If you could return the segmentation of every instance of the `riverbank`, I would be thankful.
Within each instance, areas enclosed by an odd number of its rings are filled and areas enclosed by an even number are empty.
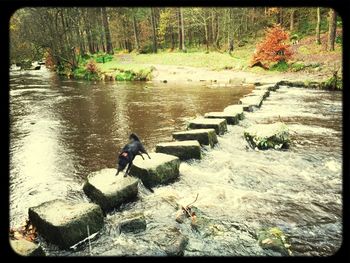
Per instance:
[[[149,73],[147,79],[156,82],[190,83],[195,82],[239,85],[243,83],[254,83],[258,82],[267,83],[274,83],[282,80],[291,81],[299,80],[305,83],[314,82],[325,82],[331,78],[336,71],[339,81],[342,75],[342,60],[341,56],[342,48],[341,44],[336,44],[335,51],[327,51],[325,45],[316,45],[313,37],[306,37],[297,44],[292,46],[293,54],[292,60],[288,62],[287,68],[266,70],[260,67],[250,67],[251,58],[256,46],[256,43],[247,44],[243,47],[238,47],[230,56],[228,53],[217,51],[206,52],[198,50],[190,50],[186,53],[175,51],[161,51],[155,54],[119,53],[114,55],[112,60],[105,63],[98,63],[98,67],[101,71],[102,79],[109,80],[115,80],[120,71],[143,72]]]

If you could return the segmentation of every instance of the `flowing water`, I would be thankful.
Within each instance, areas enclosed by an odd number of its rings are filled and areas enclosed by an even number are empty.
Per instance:
[[[42,245],[48,255],[164,255],[164,244],[177,230],[189,238],[184,255],[219,255],[235,256],[280,255],[274,251],[261,249],[256,238],[256,230],[265,227],[280,227],[289,239],[293,255],[332,255],[341,246],[342,238],[342,94],[338,92],[319,91],[306,89],[282,87],[267,98],[260,109],[251,113],[245,113],[245,119],[237,125],[228,126],[228,132],[218,138],[219,142],[215,149],[204,148],[203,159],[180,163],[180,179],[171,184],[154,188],[153,195],[142,187],[136,201],[127,204],[106,216],[105,225],[98,238],[76,250],[62,250],[42,240]],[[225,106],[238,103],[239,98],[251,91],[253,87],[211,88],[197,85],[179,86],[167,84],[137,83],[92,83],[81,81],[61,80],[54,74],[44,69],[39,71],[14,71],[10,76],[10,225],[19,226],[27,217],[28,208],[59,197],[73,202],[88,201],[82,190],[82,184],[89,173],[108,167],[115,167],[117,153],[127,141],[130,132],[137,133],[150,153],[157,143],[171,140],[171,132],[185,129],[187,120],[210,111],[222,111]],[[273,150],[257,151],[249,148],[243,136],[244,129],[255,123],[272,123],[281,120],[290,128],[292,143],[290,149],[282,151]],[[199,193],[195,205],[212,224],[205,235],[194,231],[189,224],[178,224],[175,220],[177,203],[189,204]],[[147,231],[135,234],[120,234],[117,225],[123,217],[136,212],[144,212],[147,222]]]

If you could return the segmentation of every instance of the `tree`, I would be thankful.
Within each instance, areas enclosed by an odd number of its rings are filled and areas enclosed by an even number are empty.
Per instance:
[[[108,54],[114,54],[112,45],[110,33],[108,20],[106,8],[104,7],[103,6],[102,11],[103,25],[105,34],[106,42],[106,50]]]
[[[336,21],[337,15],[334,9],[330,9],[329,14],[329,24],[328,41],[328,51],[334,51],[334,46],[336,34]]]
[[[320,26],[321,20],[320,9],[318,6],[317,11],[317,16],[316,31],[316,42],[317,44],[321,44],[320,37]]]
[[[186,51],[185,44],[184,26],[183,11],[183,10],[180,6],[179,10],[180,16],[181,32],[181,50]]]
[[[290,14],[290,30],[291,32],[294,31],[294,26],[295,22],[294,24],[295,20],[294,22],[295,16],[295,10],[296,9],[292,8]]]
[[[133,27],[135,42],[135,48],[138,52],[140,48],[138,33],[137,25],[136,16],[134,12],[133,15]]]
[[[277,62],[287,62],[291,58],[292,54],[290,47],[291,46],[285,42],[290,38],[287,32],[283,30],[283,29],[280,25],[276,25],[271,28],[267,29],[265,34],[265,38],[262,42],[257,45],[257,48],[253,58],[251,66],[260,65],[268,67],[262,63]]]
[[[154,9],[155,8],[151,7],[151,21],[152,25],[153,41],[153,52],[156,53],[157,53],[157,42],[156,27],[155,16]]]

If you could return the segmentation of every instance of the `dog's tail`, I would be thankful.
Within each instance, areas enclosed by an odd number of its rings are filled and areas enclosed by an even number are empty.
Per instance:
[[[132,133],[131,133],[129,137],[130,140],[140,141],[136,134]]]

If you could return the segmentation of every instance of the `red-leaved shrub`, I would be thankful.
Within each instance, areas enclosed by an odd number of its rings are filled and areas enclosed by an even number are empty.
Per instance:
[[[267,67],[263,64],[273,62],[286,62],[292,57],[292,52],[290,46],[287,42],[289,38],[289,34],[285,31],[283,29],[280,25],[276,25],[271,28],[268,28],[265,33],[266,34],[265,38],[262,42],[257,44],[256,50],[254,53],[251,66],[258,65],[262,65],[265,67]]]
[[[98,68],[96,62],[93,60],[89,60],[87,64],[86,65],[86,69],[89,73],[93,74],[97,74],[98,72]]]

